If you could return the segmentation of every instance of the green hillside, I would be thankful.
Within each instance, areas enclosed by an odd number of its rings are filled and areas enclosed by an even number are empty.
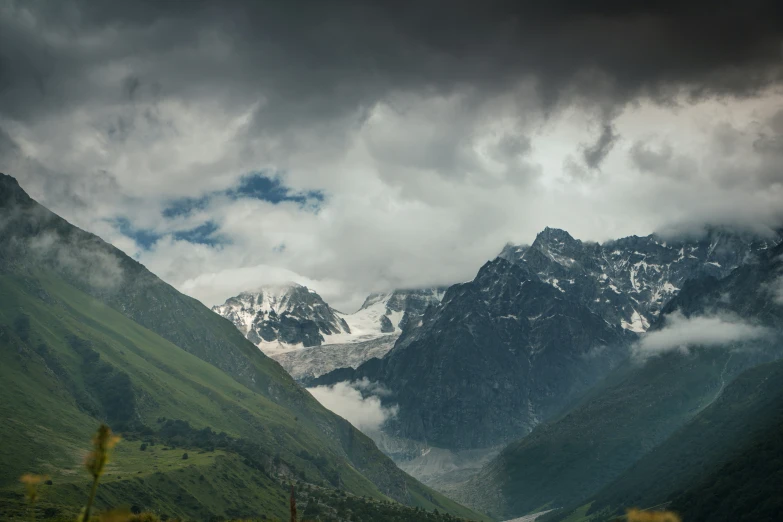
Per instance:
[[[779,520],[783,509],[783,496],[780,492],[783,485],[783,422],[778,418],[777,424],[769,429],[746,446],[740,454],[730,459],[725,465],[709,474],[684,492],[672,499],[671,508],[682,514],[684,520],[708,520],[712,522],[771,522]]]
[[[20,500],[19,476],[26,471],[49,475],[53,483],[43,488],[43,504],[52,503],[50,514],[76,509],[86,498],[88,481],[80,466],[86,446],[99,421],[105,421],[125,435],[98,498],[99,506],[134,505],[168,515],[195,518],[254,516],[287,516],[287,480],[295,480],[381,501],[393,500],[411,506],[477,519],[483,518],[416,482],[397,468],[366,436],[321,406],[275,363],[250,344],[230,323],[156,278],[139,264],[97,238],[75,228],[30,200],[11,178],[0,175],[0,380],[0,414],[4,420],[0,427],[0,509],[14,510]]]
[[[564,506],[589,497],[615,478],[689,419],[715,397],[721,385],[721,374],[727,366],[728,354],[716,351],[693,357],[672,353],[649,361],[642,367],[628,367],[620,369],[581,403],[561,417],[538,427],[529,435],[508,447],[460,490],[458,499],[499,518],[510,518],[543,510]]]
[[[670,507],[685,515],[685,520],[765,520],[758,509],[771,513],[771,507],[783,508],[780,496],[769,492],[770,488],[779,488],[783,483],[782,468],[776,468],[783,457],[783,362],[775,362],[749,369],[728,385],[717,400],[596,495],[575,511],[584,514],[584,520],[605,520],[620,515],[628,506],[647,507],[674,501]],[[549,518],[551,520],[570,520],[570,509]]]

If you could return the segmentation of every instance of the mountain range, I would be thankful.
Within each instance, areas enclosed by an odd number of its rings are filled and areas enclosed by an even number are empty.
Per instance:
[[[440,306],[429,309],[417,330],[402,334],[395,345],[383,358],[369,361],[351,371],[339,370],[314,380],[314,384],[326,385],[365,378],[383,383],[393,393],[384,400],[399,405],[399,415],[385,427],[387,433],[397,438],[417,441],[427,446],[459,451],[498,447],[518,438],[570,406],[628,357],[627,347],[656,320],[662,307],[678,294],[687,281],[705,277],[724,277],[742,263],[751,263],[779,241],[780,235],[764,237],[711,228],[695,239],[666,240],[658,236],[632,237],[601,244],[583,243],[562,230],[545,229],[530,246],[506,246],[497,258],[482,267],[473,281],[449,287]]]
[[[600,244],[578,241],[562,230],[546,228],[531,245],[506,245],[497,257],[483,266],[473,281],[451,286],[444,294],[424,289],[425,301],[411,313],[398,314],[405,306],[390,307],[390,294],[371,296],[353,317],[333,311],[328,325],[344,323],[356,333],[369,330],[350,326],[363,317],[363,324],[374,325],[371,340],[306,347],[286,345],[277,353],[260,343],[298,379],[314,387],[364,381],[380,383],[387,392],[379,399],[397,411],[372,438],[403,469],[485,512],[506,515],[525,513],[531,505],[497,509],[504,504],[478,483],[493,484],[509,447],[493,462],[487,460],[507,444],[523,437],[533,459],[544,450],[534,443],[538,434],[564,415],[571,422],[583,412],[594,423],[609,422],[618,407],[630,418],[643,413],[629,398],[658,394],[647,417],[660,420],[646,441],[632,450],[611,444],[612,436],[598,445],[609,454],[624,454],[628,460],[606,460],[613,469],[630,464],[654,444],[665,439],[740,371],[761,361],[766,356],[736,356],[732,361],[719,360],[724,354],[706,354],[702,366],[669,354],[639,370],[629,356],[629,349],[652,325],[661,324],[661,313],[686,289],[704,281],[721,280],[741,266],[757,266],[781,240],[781,233],[757,234],[712,227],[697,235],[629,237]],[[570,491],[567,477],[554,474],[550,491],[541,476],[533,475],[544,492],[525,496],[529,502],[564,501],[585,494],[577,482]],[[381,319],[392,316],[398,325],[393,334],[383,335]],[[350,338],[354,334],[331,333],[325,327],[322,338]],[[572,444],[573,426],[564,428],[562,444]],[[579,446],[571,462],[594,455]],[[232,319],[242,314],[218,306],[216,311]],[[486,464],[476,483],[464,481]],[[316,323],[320,318],[312,314],[306,317]],[[264,317],[250,309],[249,317]],[[577,464],[567,469],[578,475]]]
[[[425,310],[431,306],[439,306],[445,289],[438,288],[399,290],[369,295],[358,311],[348,315],[333,309],[314,291],[294,282],[281,285],[263,287],[253,292],[245,292],[230,298],[224,304],[213,307],[213,311],[232,321],[245,336],[265,353],[277,361],[298,381],[305,383],[337,368],[346,367],[354,368],[369,359],[383,357],[392,347],[402,332],[418,327]]]
[[[527,267],[543,281],[554,286],[569,298],[582,303],[611,323],[638,333],[645,332],[656,319],[662,307],[678,293],[685,281],[705,277],[725,278],[735,267],[751,262],[760,253],[779,243],[783,238],[778,231],[764,236],[750,233],[741,233],[717,227],[709,227],[697,234],[663,237],[656,234],[641,237],[632,236],[603,243],[586,243],[573,238],[563,230],[547,228],[539,234],[531,245],[506,245],[498,256]]]
[[[779,245],[763,256],[759,263],[742,266],[723,279],[707,278],[686,287],[681,294],[664,308],[663,315],[679,314],[692,318],[706,315],[736,318],[766,329],[768,335],[754,341],[734,342],[714,353],[705,348],[695,348],[688,354],[671,354],[689,365],[691,375],[695,368],[705,367],[705,359],[711,355],[725,360],[719,389],[688,416],[668,437],[656,444],[631,466],[623,470],[588,499],[582,498],[553,519],[563,519],[572,511],[582,511],[595,517],[612,517],[626,505],[649,506],[668,502],[689,520],[775,520],[781,510],[779,496],[770,493],[771,484],[779,484],[779,471],[770,471],[770,465],[783,457],[780,428],[783,417],[783,362],[778,360],[783,354],[783,300],[779,291],[783,278],[783,245]],[[635,426],[637,433],[647,433],[656,427],[650,418],[641,417]],[[664,366],[658,372],[661,379],[671,368]],[[762,454],[768,461],[760,461]]]

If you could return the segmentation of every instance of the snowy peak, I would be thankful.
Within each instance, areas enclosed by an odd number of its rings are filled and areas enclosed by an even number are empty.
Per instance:
[[[374,293],[369,295],[361,307],[360,310],[373,306],[380,302],[384,303],[387,308],[391,311],[405,311],[414,308],[418,309],[425,308],[430,305],[439,303],[442,299],[447,287],[437,287],[435,288],[407,289],[400,289],[384,293]]]
[[[386,303],[393,293],[388,292],[386,293],[373,293],[368,296],[360,308],[359,311],[369,308],[375,305],[380,302]]]
[[[350,334],[350,326],[318,294],[304,286],[294,283],[284,285],[266,286],[254,292],[244,292],[227,300],[223,305],[212,307],[214,311],[230,320],[255,344],[274,352],[276,346],[282,344],[286,345],[317,346],[324,342],[326,336],[341,334]]]
[[[427,288],[423,289],[414,289],[396,290],[385,293],[375,293],[368,296],[359,311],[352,314],[341,315],[351,328],[353,339],[363,340],[368,335],[373,336],[392,333],[399,334],[408,328],[417,325],[427,308],[431,306],[439,306],[445,292],[445,288]],[[335,342],[346,342],[335,338]]]
[[[423,314],[428,307],[439,304],[444,292],[443,288],[403,290],[371,294],[358,311],[352,314],[345,314],[331,308],[316,292],[296,283],[289,283],[284,285],[266,286],[256,291],[242,293],[229,299],[222,305],[213,307],[213,311],[231,320],[246,337],[270,356],[324,345],[328,346],[365,343],[384,338],[389,348],[404,330],[418,325]],[[380,355],[376,349],[372,356]]]
[[[287,312],[293,311],[301,300],[297,298],[302,295],[303,291],[310,291],[302,286],[295,283],[289,283],[283,285],[267,286],[263,287],[256,292],[244,292],[235,297],[229,298],[223,306],[239,306],[245,309],[268,313],[273,312],[278,315]]]
[[[423,314],[431,307],[439,307],[444,289],[415,289],[370,294],[357,312],[350,314],[337,313],[338,317],[348,325],[350,332],[324,335],[324,341],[321,345],[307,348],[293,347],[271,354],[293,377],[301,382],[306,382],[339,368],[355,368],[373,358],[381,358],[389,352],[402,335],[412,333],[421,325]]]
[[[751,261],[762,251],[780,242],[780,237],[761,237],[751,234],[743,234],[720,228],[708,228],[701,237],[679,238],[664,238],[657,235],[627,237],[602,244],[583,242],[573,238],[565,231],[547,228],[537,236],[532,246],[506,244],[499,257],[526,267],[542,281],[551,285],[568,297],[585,304],[609,322],[638,333],[644,332],[656,319],[661,309],[679,290],[686,280],[704,276],[724,277],[735,268]]]
[[[565,253],[578,252],[582,250],[582,241],[575,239],[567,232],[561,229],[546,227],[543,231],[538,234],[532,246],[536,248],[543,249],[565,254]]]

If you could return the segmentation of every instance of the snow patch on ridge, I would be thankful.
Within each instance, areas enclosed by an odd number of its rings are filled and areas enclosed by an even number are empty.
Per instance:
[[[646,332],[650,325],[648,321],[635,310],[634,309],[631,319],[630,323],[623,319],[621,321],[621,327],[627,330],[637,333],[642,333]]]

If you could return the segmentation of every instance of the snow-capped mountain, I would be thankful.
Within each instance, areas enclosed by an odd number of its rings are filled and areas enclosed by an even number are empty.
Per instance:
[[[765,238],[748,234],[740,234],[713,227],[700,239],[667,240],[657,235],[627,237],[602,244],[585,242],[575,239],[564,230],[547,228],[536,237],[532,245],[507,245],[500,254],[502,258],[527,267],[545,282],[555,287],[568,297],[584,304],[610,322],[641,334],[654,322],[663,306],[676,294],[686,280],[704,276],[725,277],[735,268],[750,261],[761,252],[778,244],[782,238],[778,235]]]
[[[730,317],[733,324],[747,324],[767,332],[760,337],[726,338],[723,348],[671,350],[641,364],[637,360],[621,368],[612,378],[563,415],[559,415],[524,438],[509,445],[475,477],[458,487],[455,498],[479,510],[494,509],[499,518],[513,518],[543,505],[580,506],[590,502],[592,513],[600,513],[603,520],[613,519],[630,504],[652,506],[674,497],[691,483],[712,486],[728,477],[726,462],[759,446],[759,433],[770,433],[780,441],[780,418],[778,414],[783,403],[783,362],[769,362],[782,357],[783,304],[771,289],[777,288],[783,269],[783,244],[760,253],[756,262],[740,266],[724,279],[708,277],[684,282],[681,291],[663,307],[652,330],[662,329],[670,318]],[[554,520],[570,519],[568,509]],[[715,520],[709,517],[689,520]]]
[[[213,307],[214,311],[228,319],[266,354],[275,359],[296,379],[305,381],[341,367],[356,367],[370,358],[384,356],[392,347],[401,334],[420,325],[422,316],[429,306],[439,306],[445,289],[396,290],[391,292],[370,294],[357,312],[346,314],[333,309],[315,292],[295,283],[285,285],[264,287],[256,292],[245,292],[229,299],[222,305]]]
[[[289,283],[284,285],[263,287],[256,292],[244,292],[227,300],[223,305],[213,307],[213,311],[231,320],[246,337],[265,352],[272,353],[283,351],[292,347],[308,347],[322,344],[326,336],[341,335],[351,335],[351,329],[344,319],[315,292],[295,283]]]
[[[326,342],[320,346],[292,350],[272,355],[295,379],[305,383],[314,378],[338,368],[355,368],[372,358],[381,358],[392,348],[403,333],[409,333],[421,325],[423,315],[428,308],[439,306],[445,292],[445,288],[428,288],[409,290],[396,290],[392,292],[372,294],[368,296],[360,309],[352,314],[338,314],[349,326],[351,334],[338,334],[326,336]]]
[[[419,326],[423,315],[429,306],[439,305],[443,298],[446,288],[430,288],[407,290],[397,290],[387,293],[377,293],[369,295],[359,311],[354,314],[345,317],[348,322],[356,324],[358,318],[364,314],[377,314],[379,310],[386,316],[390,318],[398,333]]]

